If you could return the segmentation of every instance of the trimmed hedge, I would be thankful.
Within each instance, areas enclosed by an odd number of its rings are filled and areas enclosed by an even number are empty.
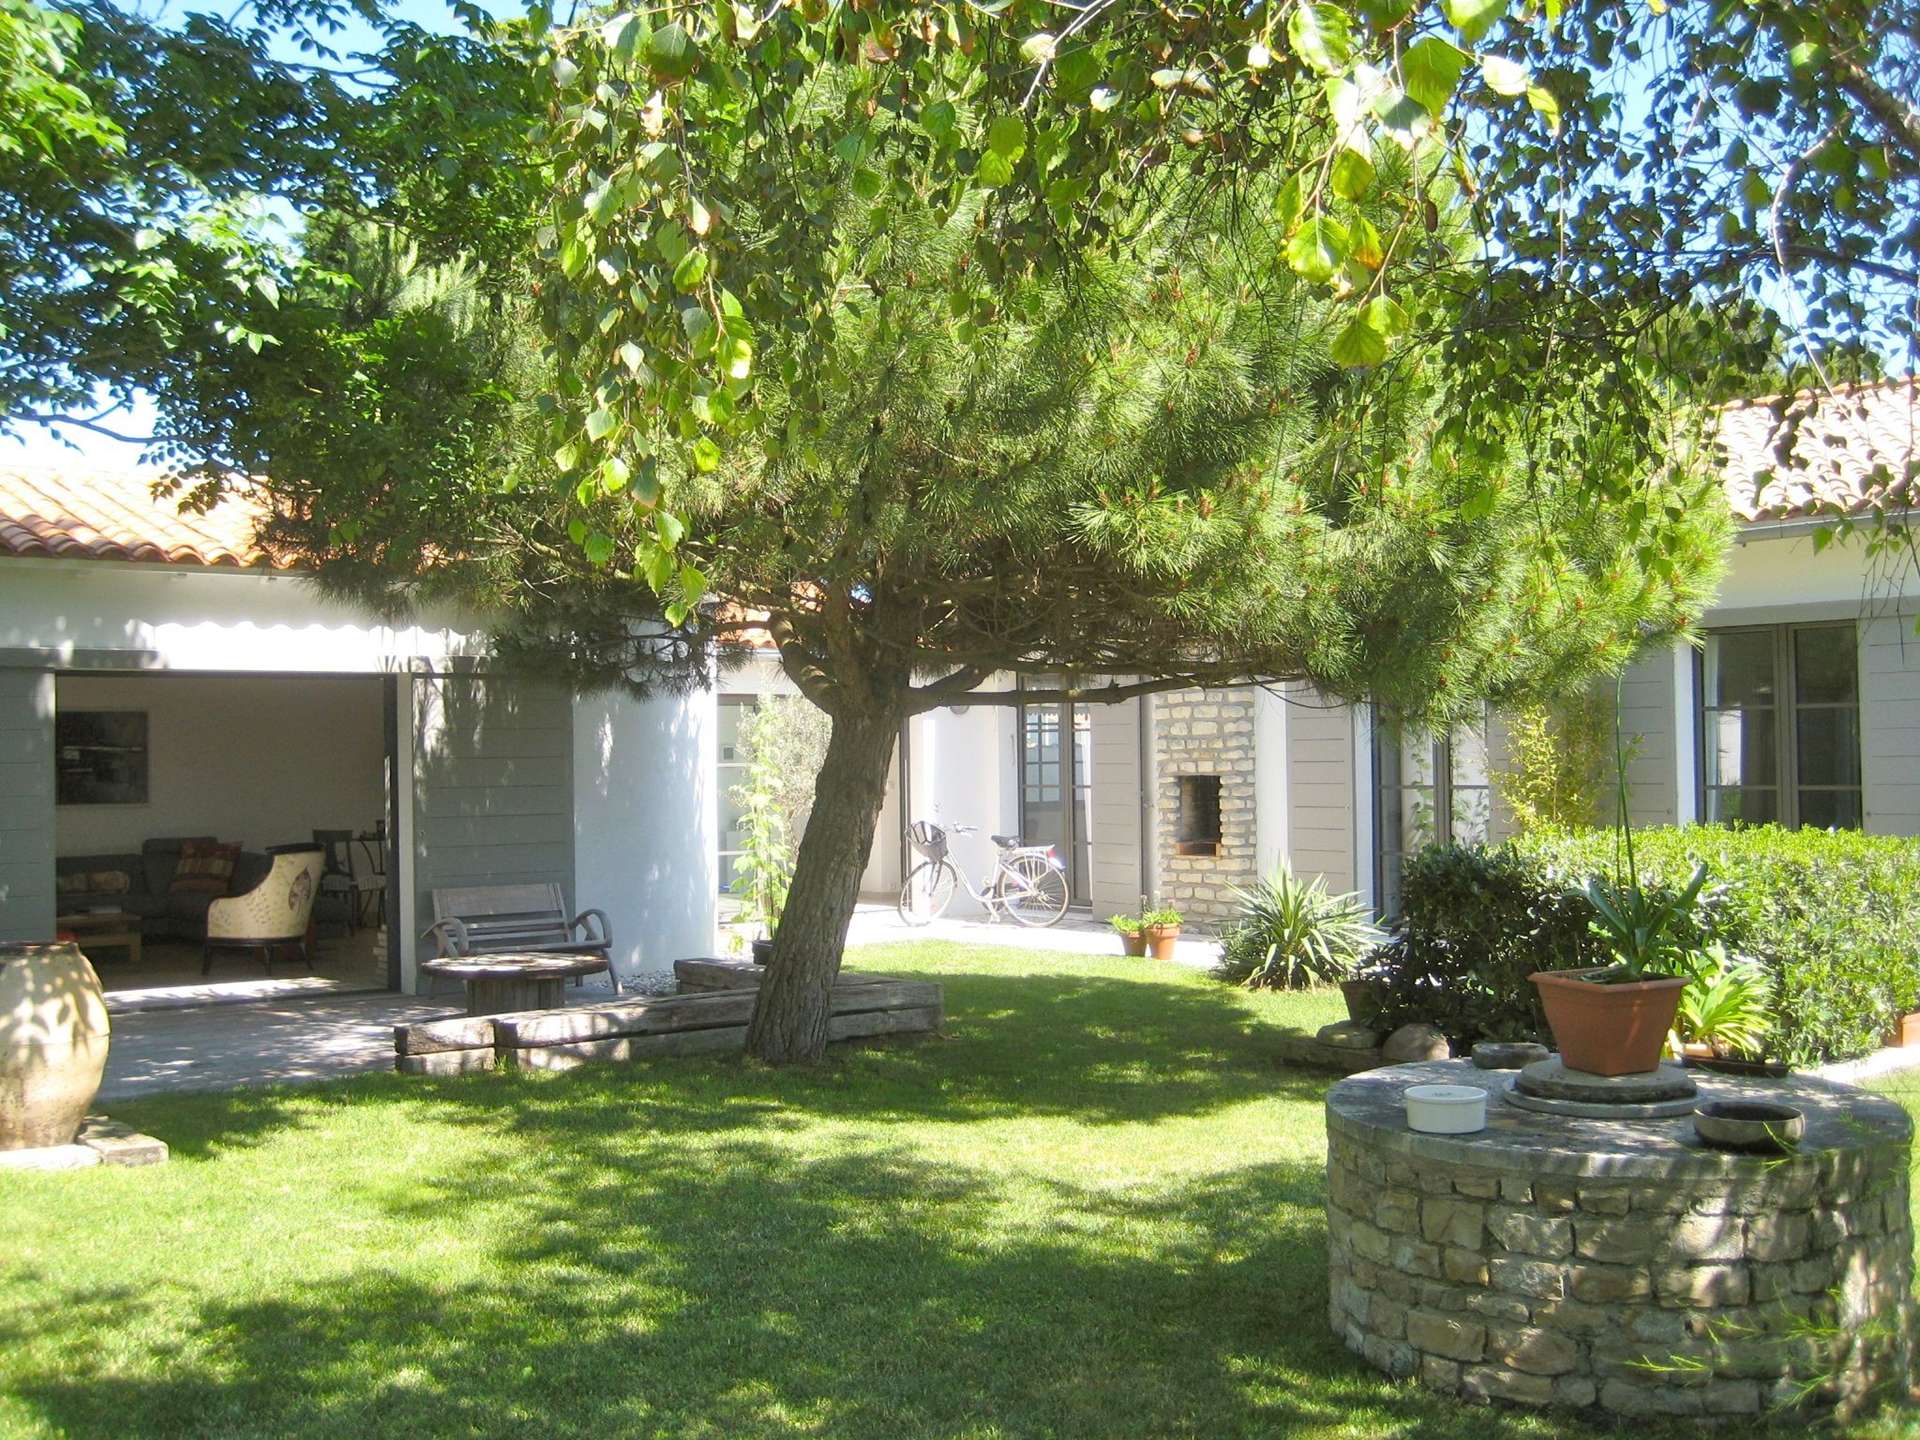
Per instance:
[[[1701,914],[1702,932],[1759,961],[1773,978],[1771,1054],[1800,1066],[1867,1054],[1879,1046],[1896,1016],[1920,1007],[1920,841],[1847,832],[1696,826],[1635,831],[1635,849],[1643,885],[1678,890],[1701,861],[1710,868]],[[1608,829],[1572,832],[1536,832],[1497,848],[1433,847],[1409,859],[1403,890],[1403,919],[1369,963],[1384,982],[1386,1023],[1420,1019],[1437,1025],[1458,1044],[1539,1035],[1544,1028],[1528,973],[1601,962],[1587,924],[1591,907],[1575,890],[1593,872],[1616,873],[1618,836]]]

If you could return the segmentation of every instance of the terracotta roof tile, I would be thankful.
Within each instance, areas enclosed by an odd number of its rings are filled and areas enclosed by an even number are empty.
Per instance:
[[[1920,376],[1904,379],[1734,403],[1723,408],[1718,438],[1724,453],[1724,485],[1735,515],[1750,521],[1809,516],[1833,516],[1920,505],[1920,450],[1915,444],[1920,425]]]
[[[204,567],[285,568],[255,540],[266,511],[264,503],[254,495],[228,495],[205,514],[182,513],[175,498],[154,499],[152,472],[0,469],[0,556],[94,559]]]

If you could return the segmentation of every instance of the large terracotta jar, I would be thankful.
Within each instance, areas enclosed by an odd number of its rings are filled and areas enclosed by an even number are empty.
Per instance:
[[[66,942],[54,944],[0,944],[0,1151],[73,1143],[101,1082],[109,1046],[109,1020],[99,978],[76,944]]]

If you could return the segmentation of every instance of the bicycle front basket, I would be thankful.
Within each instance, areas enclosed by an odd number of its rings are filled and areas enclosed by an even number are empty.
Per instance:
[[[936,862],[945,859],[948,849],[948,841],[946,833],[942,827],[927,821],[917,821],[909,827],[909,837],[915,849],[928,860]]]

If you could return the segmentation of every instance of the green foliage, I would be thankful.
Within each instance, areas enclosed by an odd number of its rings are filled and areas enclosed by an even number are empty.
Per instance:
[[[1387,941],[1368,955],[1365,970],[1379,982],[1381,1028],[1388,1029],[1416,1021],[1434,1024],[1461,1050],[1480,1040],[1534,1039],[1545,1032],[1545,1022],[1530,975],[1542,969],[1584,968],[1604,963],[1607,956],[1592,927],[1593,911],[1583,896],[1511,847],[1429,846],[1404,861],[1400,914]]]
[[[784,782],[776,757],[763,753],[750,764],[746,781],[733,792],[742,812],[743,846],[736,861],[732,892],[742,896],[762,933],[770,938],[776,931],[787,900],[793,873],[793,849],[780,805]]]
[[[1140,917],[1122,914],[1117,914],[1110,917],[1108,923],[1115,933],[1125,936],[1138,935],[1143,927]]]
[[[1156,927],[1169,928],[1179,928],[1185,919],[1180,911],[1171,907],[1162,907],[1143,911],[1139,917],[1139,925],[1143,930]]]
[[[1920,1005],[1920,841],[1855,832],[1695,826],[1638,831],[1635,836],[1636,860],[1644,881],[1670,890],[1683,884],[1696,866],[1706,864],[1716,884],[1705,896],[1710,935],[1763,967],[1772,991],[1772,1015],[1765,1050],[1798,1066],[1859,1056],[1878,1047],[1895,1017]],[[1516,841],[1519,852],[1556,884],[1609,867],[1616,842],[1604,832],[1533,834]]]
[[[1920,841],[1843,832],[1695,827],[1638,830],[1634,841],[1640,882],[1655,903],[1676,901],[1704,864],[1717,882],[1665,934],[1678,949],[1715,958],[1714,977],[1722,954],[1749,957],[1762,973],[1768,1008],[1764,1033],[1737,1043],[1801,1066],[1862,1055],[1878,1047],[1894,1017],[1920,1004]],[[1403,895],[1404,914],[1389,942],[1368,959],[1381,976],[1388,1024],[1429,1019],[1460,1043],[1537,1035],[1543,1024],[1528,976],[1533,970],[1599,966],[1612,956],[1593,926],[1598,915],[1578,887],[1618,866],[1618,836],[1609,830],[1534,831],[1506,846],[1488,849],[1434,847],[1409,858]],[[1749,1006],[1756,997],[1744,984],[1719,1000]]]
[[[1321,877],[1303,881],[1283,865],[1250,889],[1234,889],[1240,912],[1222,937],[1222,956],[1211,972],[1217,980],[1250,988],[1291,988],[1332,983],[1348,977],[1367,943],[1369,928],[1357,895],[1330,893]]]
[[[1632,983],[1648,979],[1693,976],[1701,967],[1699,899],[1707,881],[1707,867],[1701,863],[1676,890],[1640,884],[1638,877],[1616,881],[1599,874],[1589,876],[1580,891],[1593,910],[1592,931],[1603,943],[1609,963],[1604,982]]]
[[[1709,1044],[1717,1055],[1760,1059],[1771,1029],[1772,1004],[1770,983],[1764,969],[1748,959],[1729,954],[1725,946],[1717,943],[1708,951],[1708,963],[1692,977],[1682,995],[1675,1026],[1682,1041]]]
[[[741,714],[736,744],[751,768],[764,761],[773,776],[776,788],[773,799],[787,833],[797,845],[804,835],[814,799],[816,781],[824,760],[830,733],[830,718],[810,702],[798,696],[767,694]],[[736,803],[746,804],[736,791]]]
[[[1506,762],[1492,777],[1518,828],[1578,828],[1596,823],[1602,812],[1602,802],[1613,790],[1613,708],[1605,692],[1596,686],[1516,709],[1504,718]],[[1638,737],[1630,744],[1629,755],[1639,745]]]

